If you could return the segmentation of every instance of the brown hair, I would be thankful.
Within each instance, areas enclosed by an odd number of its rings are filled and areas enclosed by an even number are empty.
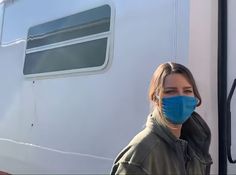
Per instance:
[[[158,101],[156,94],[157,95],[161,94],[164,88],[164,82],[166,77],[171,74],[175,73],[183,75],[186,79],[191,85],[193,89],[194,96],[198,99],[198,103],[197,106],[200,106],[202,101],[194,79],[192,74],[189,70],[189,69],[182,65],[177,63],[169,62],[168,63],[164,63],[159,66],[158,67],[156,70],[153,75],[150,83],[149,96],[150,101],[157,103]]]

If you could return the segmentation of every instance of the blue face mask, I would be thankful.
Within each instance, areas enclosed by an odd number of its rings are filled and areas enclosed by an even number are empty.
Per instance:
[[[197,104],[197,100],[195,97],[187,96],[175,96],[171,97],[164,97],[162,100],[162,109],[163,113],[167,120],[174,124],[182,124],[190,117],[194,110]]]

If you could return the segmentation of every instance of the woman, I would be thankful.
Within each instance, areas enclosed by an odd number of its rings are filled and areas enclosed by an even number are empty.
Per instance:
[[[149,98],[153,105],[153,111],[148,117],[145,129],[135,136],[125,149],[118,155],[114,163],[111,174],[151,174],[156,175],[177,174],[181,175],[190,174],[209,174],[212,161],[211,157],[209,153],[209,148],[211,136],[210,130],[205,121],[200,116],[198,113],[194,112],[195,107],[200,106],[201,102],[201,98],[191,72],[187,68],[180,64],[174,63],[165,63],[160,65],[154,73],[151,82],[149,92]]]

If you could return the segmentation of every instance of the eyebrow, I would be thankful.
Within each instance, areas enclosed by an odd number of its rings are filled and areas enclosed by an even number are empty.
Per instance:
[[[175,87],[165,87],[164,89],[166,90],[167,89],[178,89]],[[194,89],[190,86],[185,86],[187,87],[182,87],[185,89]]]

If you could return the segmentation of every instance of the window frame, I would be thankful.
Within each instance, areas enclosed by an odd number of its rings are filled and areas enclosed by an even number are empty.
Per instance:
[[[77,13],[87,12],[85,11],[90,10],[103,6],[108,5],[110,9],[110,26],[108,31],[104,32],[81,37],[77,38],[70,39],[65,41],[62,41],[55,43],[28,49],[25,46],[25,51],[23,67],[23,73],[24,77],[29,78],[50,78],[60,76],[67,76],[72,74],[79,75],[88,74],[92,74],[102,72],[106,70],[109,66],[112,58],[111,58],[113,51],[113,38],[114,18],[114,8],[112,4],[108,3],[104,4],[102,4],[98,6],[92,7],[88,9],[79,12]],[[25,65],[26,55],[30,53],[42,51],[66,46],[70,46],[70,45],[82,43],[90,41],[94,41],[99,39],[103,39],[104,38],[108,39],[107,40],[106,47],[106,54],[104,62],[101,66],[91,67],[80,68],[76,69],[72,69],[56,71],[46,72],[40,73],[24,74],[24,69]],[[67,16],[66,17],[70,16],[74,14],[72,14]],[[30,27],[28,30],[29,31]],[[27,45],[27,40],[26,43]]]

